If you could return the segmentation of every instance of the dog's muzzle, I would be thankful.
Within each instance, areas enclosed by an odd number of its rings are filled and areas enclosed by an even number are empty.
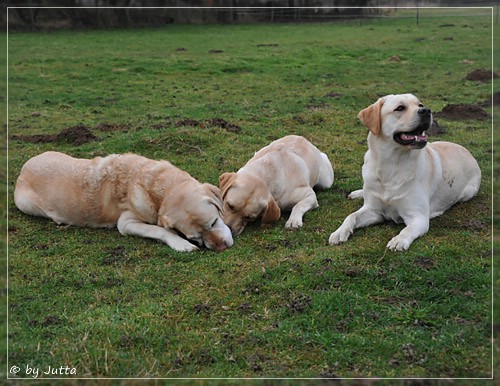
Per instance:
[[[404,146],[407,146],[412,149],[421,149],[426,146],[428,141],[428,137],[425,132],[427,130],[430,128],[432,121],[432,116],[431,111],[428,107],[423,107],[418,110],[418,115],[420,119],[419,125],[414,130],[407,132],[399,132],[394,135],[394,140],[398,143]]]

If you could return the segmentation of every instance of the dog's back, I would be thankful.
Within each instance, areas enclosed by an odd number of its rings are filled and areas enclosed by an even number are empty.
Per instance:
[[[303,178],[305,183],[312,187],[317,187],[321,189],[329,188],[333,184],[334,178],[333,168],[326,154],[320,152],[316,147],[303,137],[294,135],[289,135],[275,141],[257,152],[240,171],[246,171],[249,167],[253,172],[258,171],[260,177],[271,185],[282,176],[286,178],[296,179]],[[263,165],[255,168],[254,164],[261,164]],[[282,165],[286,165],[285,169]]]
[[[14,197],[15,205],[26,214],[51,218],[57,223],[61,223],[80,226],[103,227],[113,227],[127,204],[128,184],[138,175],[142,175],[143,179],[154,181],[155,176],[173,166],[167,161],[157,162],[135,154],[112,155],[90,159],[77,159],[62,153],[54,152],[46,152],[28,160],[22,169],[17,181]]]

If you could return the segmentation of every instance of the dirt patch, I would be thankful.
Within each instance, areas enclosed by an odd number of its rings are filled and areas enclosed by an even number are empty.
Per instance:
[[[430,270],[430,269],[434,268],[435,264],[432,258],[424,256],[415,256],[414,259],[415,265],[426,271]]]
[[[492,79],[492,77],[495,78],[498,76],[494,73],[491,72],[493,71],[487,70],[478,69],[473,71],[468,74],[467,75],[465,79],[468,80],[482,82],[490,82]]]
[[[437,121],[433,119],[432,125],[431,125],[430,129],[425,132],[430,136],[438,136],[443,135],[447,132],[446,131],[443,127],[441,127]]]
[[[183,119],[178,121],[175,125],[177,127],[187,126],[194,127],[206,128],[215,127],[219,127],[227,131],[237,133],[241,132],[241,127],[235,124],[228,122],[221,118],[211,118],[205,121],[200,121],[187,118],[189,119]]]
[[[181,119],[183,120],[179,120],[176,124],[177,127],[186,126],[197,127],[201,126],[201,121],[190,119]]]
[[[333,98],[338,99],[342,97],[344,95],[341,93],[334,92],[330,92],[326,94],[325,97],[329,98]]]
[[[294,313],[302,313],[307,309],[309,308],[312,302],[312,300],[309,296],[305,295],[298,295],[291,299],[289,303],[287,303],[287,307],[289,312],[293,314]]]
[[[442,111],[432,114],[436,117],[451,120],[486,120],[490,118],[490,114],[478,106],[469,104],[449,104],[444,107]]]
[[[271,43],[269,44],[257,44],[256,47],[277,47],[280,45],[275,43]]]
[[[491,108],[495,106],[497,106],[497,108],[500,104],[500,91],[497,91],[491,95],[481,103],[481,105],[482,107]]]
[[[211,311],[211,307],[209,304],[205,303],[200,303],[202,304],[197,304],[194,306],[194,310],[196,314],[209,314]]]
[[[217,126],[222,128],[226,130],[226,131],[233,132],[237,133],[241,131],[241,127],[235,124],[228,122],[221,118],[212,118],[207,121],[207,123],[211,126]]]
[[[213,54],[224,53],[224,51],[222,50],[212,49],[214,50],[209,50],[208,53]]]
[[[126,124],[116,124],[100,123],[93,128],[102,132],[125,131],[128,131],[130,128],[130,126]]]
[[[86,125],[78,125],[77,126],[69,127],[63,129],[60,133],[52,135],[15,135],[10,138],[16,140],[20,140],[26,142],[38,144],[39,143],[69,143],[78,146],[88,142],[95,141],[97,138],[89,129]]]
[[[107,250],[106,252],[106,256],[103,257],[102,262],[103,265],[112,265],[123,260],[127,255],[126,254],[126,249],[122,247],[115,247],[117,248],[112,248]]]

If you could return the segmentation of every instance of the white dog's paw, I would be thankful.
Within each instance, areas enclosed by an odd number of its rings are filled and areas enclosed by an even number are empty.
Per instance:
[[[303,226],[303,223],[301,219],[297,219],[289,218],[285,225],[285,228],[288,229],[297,229]]]
[[[175,250],[179,252],[191,252],[199,250],[199,248],[195,245],[185,240],[181,239],[182,240],[177,240],[174,242],[170,244],[170,247]]]
[[[363,190],[361,189],[351,192],[347,197],[349,199],[362,199],[364,197],[363,194]]]
[[[343,230],[341,227],[334,232],[330,235],[329,240],[329,244],[332,245],[337,245],[343,242],[347,241],[351,233],[349,231]]]
[[[388,246],[386,247],[392,251],[403,251],[408,249],[412,242],[403,237],[399,235],[397,235],[391,239],[387,245]]]

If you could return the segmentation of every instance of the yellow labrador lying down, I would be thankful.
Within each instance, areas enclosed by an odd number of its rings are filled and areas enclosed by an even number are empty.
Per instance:
[[[318,206],[316,195],[312,187],[328,188],[333,184],[334,176],[333,169],[328,157],[303,137],[297,136],[287,136],[273,142],[259,151],[236,173],[223,173],[219,179],[219,185],[222,191],[224,202],[224,221],[236,235],[242,232],[247,223],[262,216],[262,224],[276,221],[280,218],[281,210],[291,210],[291,214],[286,224],[286,228],[300,228],[303,224],[302,219],[305,212]]]
[[[456,203],[468,200],[478,193],[481,177],[481,172],[477,163],[469,151],[457,144],[446,142],[429,143],[425,132],[432,124],[432,115],[430,109],[422,105],[416,97],[410,94],[385,96],[359,113],[358,118],[369,128],[368,141],[368,150],[365,155],[362,171],[363,179],[363,189],[352,192],[348,198],[365,198],[362,208],[348,216],[343,223],[329,238],[330,244],[338,244],[346,241],[354,229],[389,220],[405,223],[406,227],[386,245],[391,250],[406,250],[415,239],[425,234],[429,228],[429,219],[440,215]]]
[[[231,232],[221,219],[222,202],[220,190],[213,185],[200,183],[187,173],[175,167],[169,161],[155,161],[134,154],[112,155],[103,158],[99,157],[90,160],[74,158],[58,152],[46,152],[31,159],[24,165],[18,178],[14,195],[15,204],[22,211],[31,215],[47,217],[59,224],[96,227],[117,227],[121,234],[138,236],[155,239],[163,242],[178,251],[192,251],[199,248],[178,235],[177,231],[191,241],[217,251],[221,251],[233,245]]]

